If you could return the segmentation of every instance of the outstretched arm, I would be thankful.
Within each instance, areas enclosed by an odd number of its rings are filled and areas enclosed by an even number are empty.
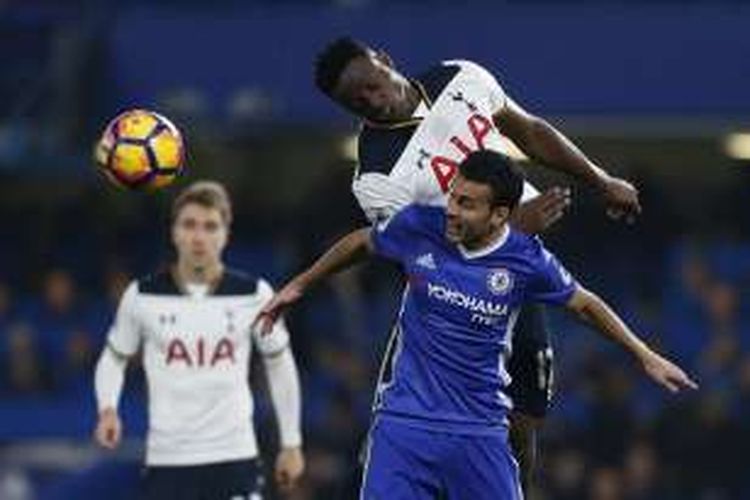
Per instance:
[[[373,251],[369,228],[363,228],[350,233],[339,240],[309,268],[290,280],[261,311],[255,321],[256,325],[259,321],[262,335],[270,333],[273,325],[283,311],[300,299],[308,289],[329,276],[350,267],[366,258]]]
[[[592,161],[564,135],[545,120],[529,113],[511,99],[506,97],[505,105],[492,117],[498,130],[509,138],[530,158],[544,165],[566,173],[595,188],[601,193],[608,207],[608,212],[615,218],[625,215],[629,218],[640,213],[641,209],[638,199],[638,192],[633,185],[622,179],[610,175]]]
[[[638,360],[646,373],[655,381],[673,392],[688,388],[697,389],[697,384],[692,380],[678,367],[652,350],[639,338],[634,334],[624,322],[603,300],[593,293],[579,286],[567,303],[567,307],[577,313],[580,318],[589,324],[606,337],[615,342],[634,355]]]

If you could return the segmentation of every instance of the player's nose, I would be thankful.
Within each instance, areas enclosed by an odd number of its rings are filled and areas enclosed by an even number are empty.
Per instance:
[[[377,110],[381,110],[386,107],[388,99],[387,95],[381,91],[369,91],[364,94],[364,99],[370,109]]]
[[[457,215],[457,204],[453,201],[451,197],[449,197],[447,202],[446,209],[446,215],[450,218],[455,218]]]
[[[200,231],[195,231],[192,235],[192,236],[191,240],[194,245],[203,245],[205,242],[207,238],[205,232],[198,230]]]

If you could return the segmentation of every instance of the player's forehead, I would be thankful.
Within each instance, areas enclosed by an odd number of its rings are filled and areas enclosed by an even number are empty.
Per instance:
[[[478,182],[467,179],[460,174],[458,174],[455,178],[451,188],[453,196],[465,198],[478,201],[485,200],[489,201],[492,197],[492,188],[487,184]]]
[[[180,222],[190,220],[200,222],[215,222],[222,223],[223,221],[220,209],[216,207],[209,206],[195,202],[186,202],[179,210],[175,219],[176,222]]]
[[[379,72],[383,70],[382,65],[377,59],[375,53],[369,51],[368,55],[357,56],[351,59],[340,74],[335,90],[336,95],[344,97],[355,91],[360,87],[372,82],[378,78]]]

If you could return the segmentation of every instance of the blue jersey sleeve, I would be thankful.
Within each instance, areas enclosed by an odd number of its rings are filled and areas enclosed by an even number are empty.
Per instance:
[[[409,252],[417,232],[418,222],[417,220],[418,216],[416,207],[412,206],[407,206],[387,220],[374,225],[371,231],[371,239],[376,254],[392,260],[401,261]]]
[[[573,277],[558,260],[554,255],[550,252],[539,242],[538,252],[536,252],[534,263],[535,272],[529,287],[529,300],[561,305],[565,305],[570,299],[578,286],[577,282]]]

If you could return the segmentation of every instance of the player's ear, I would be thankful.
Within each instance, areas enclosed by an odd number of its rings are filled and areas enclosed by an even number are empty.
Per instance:
[[[498,205],[492,208],[492,221],[494,225],[499,226],[503,224],[508,221],[511,212],[509,207],[502,205]]]

